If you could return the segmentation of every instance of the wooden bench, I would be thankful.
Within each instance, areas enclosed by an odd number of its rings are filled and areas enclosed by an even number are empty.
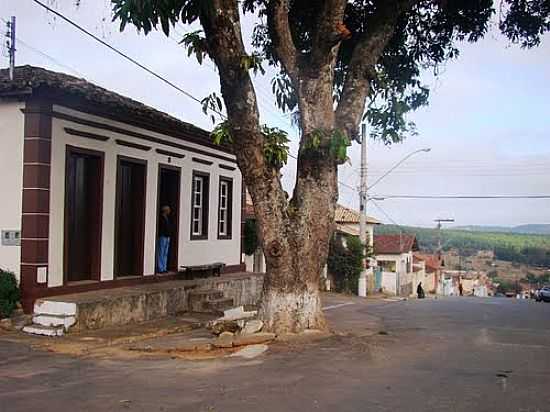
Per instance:
[[[219,262],[215,262],[210,264],[197,265],[181,266],[180,269],[180,273],[183,274],[186,279],[192,279],[196,277],[204,278],[203,277],[215,276],[219,277],[222,271],[225,266],[225,263]]]

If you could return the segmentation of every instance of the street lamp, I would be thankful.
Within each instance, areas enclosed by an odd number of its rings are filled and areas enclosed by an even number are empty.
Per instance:
[[[361,137],[360,141],[361,145],[360,187],[360,239],[362,244],[367,245],[367,239],[366,235],[367,225],[367,192],[384,178],[408,159],[418,153],[425,152],[429,152],[432,148],[423,148],[410,153],[398,162],[379,178],[369,187],[367,187],[367,145],[366,124],[361,124]],[[363,269],[359,278],[358,291],[358,296],[366,296],[367,292],[367,260],[365,256],[363,260]]]
[[[372,184],[368,189],[369,190],[371,189],[378,183],[387,176],[394,170],[411,157],[419,153],[424,152],[426,153],[431,151],[431,148],[422,148],[424,149],[419,149],[412,152],[407,155],[398,162],[387,171]]]

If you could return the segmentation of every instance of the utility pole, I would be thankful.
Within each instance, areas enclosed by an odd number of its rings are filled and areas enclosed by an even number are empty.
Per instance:
[[[16,52],[15,46],[16,34],[15,36],[16,30],[16,17],[12,16],[10,21],[6,23],[7,27],[7,35],[6,33],[7,41],[7,46],[9,57],[9,77],[12,82],[14,77],[15,59],[15,50]]]
[[[438,240],[438,246],[437,250],[438,258],[441,259],[442,246],[441,239],[441,234],[442,222],[454,222],[455,220],[451,218],[452,219],[436,219],[433,221],[437,222],[438,236],[437,234]]]
[[[366,256],[366,253],[370,244],[370,239],[367,241],[367,141],[366,124],[362,123],[361,126],[361,155],[360,178],[360,188],[359,192],[360,200],[360,240],[364,247],[364,253],[365,255],[363,259],[362,269],[359,280],[358,289],[358,295],[364,297],[367,295],[367,264],[368,260]]]

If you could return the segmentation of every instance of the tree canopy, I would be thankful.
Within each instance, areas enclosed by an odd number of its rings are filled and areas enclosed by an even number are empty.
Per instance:
[[[290,34],[302,61],[315,73],[318,54],[315,46],[323,35],[333,36],[334,43],[341,42],[334,70],[334,101],[346,104],[345,87],[353,71],[363,71],[369,82],[368,102],[364,114],[371,127],[372,135],[388,143],[396,142],[409,132],[414,133],[414,125],[405,118],[407,113],[428,103],[429,89],[421,80],[422,70],[431,69],[436,75],[441,64],[459,55],[459,41],[476,42],[487,33],[493,16],[498,12],[498,28],[511,42],[527,48],[539,45],[542,37],[550,28],[550,0],[503,0],[499,3],[489,0],[407,0],[403,1],[373,0],[346,1],[304,0],[288,1],[288,18]],[[242,57],[244,64],[256,71],[264,61],[278,68],[279,72],[272,81],[277,103],[281,111],[298,111],[298,102],[288,71],[276,50],[279,35],[274,30],[272,4],[279,1],[259,0],[243,0],[241,4],[243,13],[254,13],[258,16],[253,35],[254,54]],[[199,0],[113,0],[114,19],[120,20],[122,30],[129,22],[146,33],[159,27],[168,35],[173,25],[179,21],[190,24],[200,20],[201,15],[216,14],[213,1]],[[356,62],[364,56],[357,51],[385,24],[392,25],[392,35],[375,61]],[[209,52],[202,30],[188,33],[182,42],[194,52],[200,63]],[[343,22],[336,22],[334,27],[320,27],[323,10],[344,3]]]

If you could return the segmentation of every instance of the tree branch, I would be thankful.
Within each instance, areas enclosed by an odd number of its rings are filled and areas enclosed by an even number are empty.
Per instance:
[[[337,48],[334,47],[339,45],[341,41],[349,37],[351,34],[343,24],[344,14],[347,0],[326,0],[318,16],[317,23],[317,27],[312,44],[312,49],[309,63],[309,67],[313,68],[317,68],[328,64],[333,65],[337,54]]]
[[[241,64],[243,57],[247,56],[242,38],[238,4],[238,0],[212,0],[212,7],[200,13],[200,20],[204,30],[210,56],[217,65],[220,78],[221,90],[227,110],[237,161],[248,189],[253,199],[257,217],[263,230],[262,239],[268,243],[274,241],[273,234],[278,235],[285,226],[286,218],[287,201],[279,179],[279,171],[267,161],[264,154],[265,140],[259,122],[259,115],[255,91],[249,72]]]
[[[293,80],[297,79],[297,61],[298,53],[295,46],[289,26],[288,13],[289,8],[288,4],[288,0],[270,0],[267,6],[267,23],[272,38],[273,46],[275,53],[282,64],[285,70]]]
[[[375,66],[393,36],[398,19],[405,11],[409,10],[417,0],[397,0],[391,1],[383,0],[379,10],[371,19],[373,23],[355,47],[351,57],[347,74],[344,83],[340,100],[336,112],[336,127],[345,131],[350,138],[357,135],[357,127],[360,122],[365,108],[366,100],[371,90],[371,81],[375,75]]]

